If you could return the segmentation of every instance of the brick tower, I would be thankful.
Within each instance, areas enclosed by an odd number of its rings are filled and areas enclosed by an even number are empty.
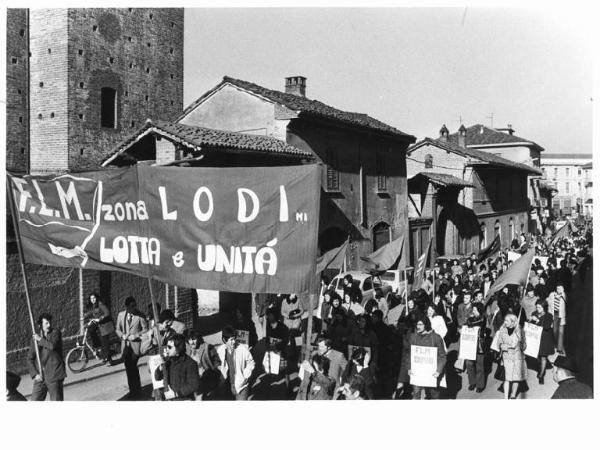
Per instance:
[[[97,168],[111,148],[143,124],[147,118],[170,120],[176,118],[183,109],[183,9],[154,8],[92,8],[88,9],[8,9],[7,21],[7,169],[19,172],[43,173],[74,172]]]

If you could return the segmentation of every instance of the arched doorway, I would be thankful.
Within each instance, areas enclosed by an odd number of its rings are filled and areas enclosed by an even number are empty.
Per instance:
[[[384,222],[380,222],[373,227],[373,252],[390,242],[390,225]]]

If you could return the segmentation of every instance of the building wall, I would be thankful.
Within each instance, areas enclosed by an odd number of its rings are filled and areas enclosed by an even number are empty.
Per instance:
[[[126,137],[141,126],[147,118],[167,120],[174,120],[183,110],[183,8],[90,8],[69,10],[69,111],[70,117],[69,140],[69,161],[71,170],[89,169],[98,167],[112,149]],[[111,87],[117,90],[117,128],[112,129],[100,127],[100,91],[101,87]]]
[[[296,120],[292,121],[288,129],[288,143],[299,148],[312,151],[319,161],[336,169],[339,174],[339,190],[327,191],[327,170],[323,170],[321,211],[319,231],[321,252],[327,249],[326,244],[330,246],[340,245],[349,233],[352,241],[348,255],[349,268],[358,269],[365,265],[359,258],[374,251],[373,233],[376,226],[383,223],[389,226],[392,240],[402,235],[408,235],[408,220],[405,154],[405,145],[394,140],[381,137],[369,136],[357,131],[336,128]],[[387,190],[383,192],[378,191],[378,178],[377,157],[385,161]],[[324,242],[323,236],[327,234],[331,238],[329,232],[332,228],[339,230],[339,244],[335,241]]]
[[[546,155],[542,158],[542,168],[546,180],[553,184],[558,190],[553,200],[553,208],[556,215],[568,215],[577,210],[578,198],[582,206],[586,195],[585,188],[585,171],[581,167],[592,160],[592,156],[590,153],[589,158],[575,158],[570,159],[562,158],[552,158],[552,154]]]
[[[201,107],[194,110],[179,122],[186,125],[198,126],[235,132],[273,136],[274,130],[275,106],[271,103],[264,101],[233,86],[226,85],[205,100]]]
[[[6,169],[13,172],[22,173],[27,171],[27,166],[29,141],[28,125],[29,127],[28,101],[29,83],[28,85],[29,43],[28,38],[29,32],[27,22],[28,18],[26,9],[20,9],[8,8],[7,12],[6,75]]]
[[[29,14],[30,20],[30,126],[30,169],[32,174],[64,172],[68,170],[68,132],[69,128],[68,97],[68,9],[32,9]]]
[[[438,240],[438,254],[464,254],[477,253],[481,247],[490,243],[493,238],[496,224],[500,225],[501,242],[504,247],[510,245],[510,224],[512,219],[514,233],[527,232],[529,221],[528,216],[527,175],[523,172],[495,167],[480,166],[466,167],[467,158],[432,145],[425,145],[413,151],[407,156],[407,170],[409,179],[420,172],[431,172],[448,174],[472,183],[475,187],[462,189],[456,198],[458,206],[449,201],[444,205],[439,199]],[[412,195],[423,209],[419,220],[432,217],[431,202],[432,189],[428,189],[427,195]],[[433,168],[426,168],[424,163],[426,155],[432,155]],[[417,248],[422,248],[422,244],[416,245],[412,242],[413,253],[418,254]],[[410,226],[416,230],[418,221],[415,215]],[[450,218],[444,231],[443,216]],[[440,242],[440,235],[444,235],[445,242]]]

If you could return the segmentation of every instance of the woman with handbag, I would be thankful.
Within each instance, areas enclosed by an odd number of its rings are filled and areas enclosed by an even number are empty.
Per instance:
[[[524,334],[521,329],[518,323],[518,317],[510,313],[504,317],[504,323],[498,332],[498,345],[504,370],[503,385],[505,399],[516,399],[518,394],[518,388],[520,383],[526,380],[527,376],[527,369],[524,352],[525,346]]]
[[[103,360],[103,362],[110,365],[112,362],[110,351],[109,338],[111,334],[115,332],[115,327],[110,314],[110,310],[106,302],[102,301],[96,292],[92,292],[89,296],[87,307],[87,311],[84,316],[84,320],[89,320],[88,327],[88,334],[92,341],[93,346],[96,348],[100,347]]]

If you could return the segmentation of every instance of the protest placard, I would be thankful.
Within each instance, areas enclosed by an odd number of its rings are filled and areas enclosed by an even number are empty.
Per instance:
[[[190,168],[137,165],[126,168],[72,174],[16,177],[9,175],[9,186],[15,200],[15,208],[26,262],[53,266],[122,271],[182,287],[220,291],[265,293],[278,292],[308,293],[312,286],[316,264],[321,169],[315,164],[275,167]]]
[[[538,357],[542,331],[543,331],[543,327],[527,322],[524,325],[524,330],[526,347],[524,351],[525,354],[534,358]]]
[[[148,360],[148,366],[152,379],[153,389],[159,389],[164,387],[164,380],[157,380],[155,375],[156,369],[163,361],[161,355],[151,355]]]
[[[267,351],[263,359],[263,366],[267,374],[272,374],[276,375],[279,374],[279,371],[281,359],[280,355],[278,353],[271,351]]]
[[[437,387],[437,380],[434,375],[437,371],[437,348],[411,345],[411,351],[410,355],[411,359],[411,366],[410,384],[423,387]]]
[[[476,360],[477,354],[477,347],[478,339],[479,327],[473,327],[463,326],[461,330],[460,341],[459,354],[458,358],[465,360]]]
[[[490,346],[490,349],[496,351],[496,352],[500,352],[499,343],[499,334],[500,333],[496,332],[493,337],[492,342]]]
[[[513,262],[519,259],[522,255],[523,254],[509,250],[508,250],[507,257],[508,261]]]

